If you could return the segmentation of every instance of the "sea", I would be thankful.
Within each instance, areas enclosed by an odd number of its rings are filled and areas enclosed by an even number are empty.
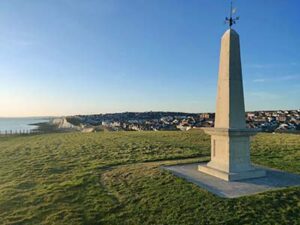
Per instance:
[[[34,124],[44,122],[49,122],[50,118],[46,117],[41,117],[13,118],[1,118],[0,116],[0,133],[4,133],[6,132],[10,133],[10,132],[14,133],[19,132],[28,132],[38,127],[35,125],[31,125]]]

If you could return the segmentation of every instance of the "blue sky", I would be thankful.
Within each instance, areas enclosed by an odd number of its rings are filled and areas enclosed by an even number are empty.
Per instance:
[[[227,27],[223,21],[229,10],[229,0],[50,0],[11,0],[0,1],[0,116],[66,115],[130,111],[148,111],[153,110],[195,112],[214,111],[216,94],[220,44],[220,38]],[[235,4],[240,20],[235,28],[240,35],[241,44],[246,110],[273,109],[293,109],[300,108],[300,12],[300,2],[296,0],[236,0]]]

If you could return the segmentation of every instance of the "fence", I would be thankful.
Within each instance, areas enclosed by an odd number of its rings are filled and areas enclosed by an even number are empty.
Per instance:
[[[36,133],[36,131],[31,129],[24,129],[22,130],[0,130],[0,136],[4,136],[17,135],[27,135]]]

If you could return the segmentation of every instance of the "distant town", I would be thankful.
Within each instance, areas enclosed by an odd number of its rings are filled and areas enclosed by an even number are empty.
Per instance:
[[[79,115],[53,119],[51,123],[61,129],[74,129],[83,132],[108,131],[168,131],[177,130],[186,131],[203,127],[214,127],[214,123],[215,113],[191,113],[169,112],[150,112],[131,112],[90,115]],[[261,111],[247,112],[246,115],[247,128],[260,128],[262,132],[291,132],[300,133],[300,110],[277,110],[275,111]]]

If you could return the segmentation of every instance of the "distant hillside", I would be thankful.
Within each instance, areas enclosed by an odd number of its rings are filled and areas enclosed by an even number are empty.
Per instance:
[[[196,116],[200,114],[198,113],[193,113],[175,112],[151,111],[149,112],[133,112],[113,113],[100,114],[86,115],[77,115],[74,117],[85,117],[96,118],[103,121],[108,120],[113,120],[117,119],[122,120],[141,119],[147,120],[150,119],[159,119],[162,117],[170,116],[174,117],[187,116]]]

